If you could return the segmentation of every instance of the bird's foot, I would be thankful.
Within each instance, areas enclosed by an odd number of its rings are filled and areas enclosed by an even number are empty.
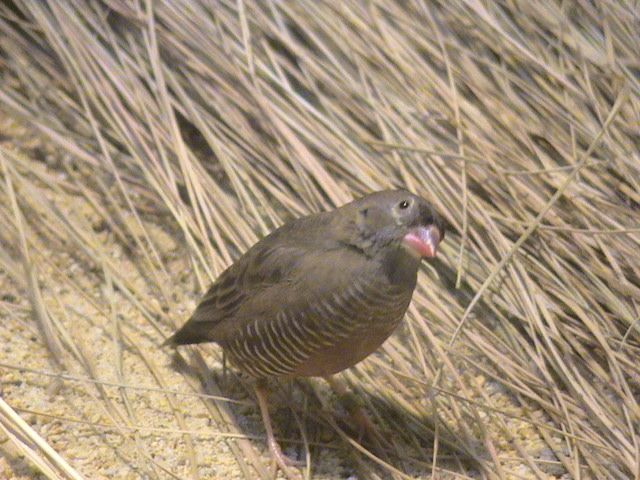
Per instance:
[[[275,438],[267,438],[267,445],[269,448],[269,452],[277,468],[279,468],[286,477],[291,480],[296,480],[300,478],[300,475],[293,471],[290,467],[305,467],[306,462],[299,460],[295,460],[282,453],[282,450]]]
[[[306,465],[306,462],[299,460],[293,459],[284,454],[275,438],[273,437],[267,439],[268,448],[273,459],[279,468],[289,477],[291,473],[289,467],[301,467]]]

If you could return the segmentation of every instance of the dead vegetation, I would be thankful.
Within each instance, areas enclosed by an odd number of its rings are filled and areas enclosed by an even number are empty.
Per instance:
[[[186,354],[190,365],[179,372],[159,343],[182,321],[209,281],[257,238],[291,217],[330,207],[375,189],[402,185],[430,199],[452,224],[439,266],[424,271],[404,328],[375,356],[344,374],[395,447],[381,460],[344,435],[333,418],[334,400],[315,382],[302,382],[275,418],[280,432],[301,455],[310,454],[306,478],[335,478],[355,472],[360,478],[640,478],[640,61],[640,12],[635,1],[504,2],[448,1],[313,2],[169,0],[17,1],[0,4],[0,319],[0,432],[47,478],[271,478],[262,456],[263,440],[255,406],[242,383],[220,381],[219,350],[208,346]]]

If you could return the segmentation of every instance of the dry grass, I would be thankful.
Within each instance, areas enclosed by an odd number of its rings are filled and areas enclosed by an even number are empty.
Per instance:
[[[144,1],[21,0],[0,5],[0,107],[6,120],[0,153],[0,249],[2,337],[7,345],[0,371],[6,404],[0,399],[0,425],[46,478],[89,478],[120,477],[84,455],[90,445],[108,446],[124,478],[224,478],[220,455],[207,455],[213,441],[235,459],[227,468],[244,478],[270,478],[260,454],[262,430],[244,418],[255,418],[255,407],[244,385],[225,389],[204,372],[220,360],[219,350],[210,346],[189,352],[188,364],[205,382],[170,368],[170,354],[157,346],[187,315],[198,295],[217,274],[257,238],[291,217],[340,204],[368,191],[402,185],[430,199],[452,224],[440,263],[422,274],[404,329],[377,355],[344,374],[395,447],[382,461],[342,434],[332,417],[334,399],[315,383],[301,382],[289,407],[279,410],[279,431],[292,410],[299,418],[312,459],[306,478],[338,477],[324,454],[328,451],[362,478],[549,478],[640,478],[640,62],[639,8],[633,1],[574,2],[386,1],[317,2],[168,0]],[[39,409],[24,398],[28,385],[51,392]],[[16,417],[15,411],[31,418],[43,437]],[[286,436],[303,441],[295,421]],[[36,329],[43,336],[36,343],[27,341]],[[49,438],[45,432],[50,425],[62,426]],[[224,401],[224,396],[243,399],[240,404]]]

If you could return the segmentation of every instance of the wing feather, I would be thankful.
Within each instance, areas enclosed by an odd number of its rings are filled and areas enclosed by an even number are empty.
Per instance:
[[[357,254],[351,252],[329,235],[327,226],[332,217],[325,212],[296,220],[278,229],[257,243],[218,277],[206,293],[190,318],[165,344],[178,345],[213,341],[218,342],[226,338],[248,321],[258,318],[273,318],[281,309],[292,308],[306,299],[317,297],[321,290],[332,284],[341,289],[339,278],[350,270],[343,265],[346,258]]]

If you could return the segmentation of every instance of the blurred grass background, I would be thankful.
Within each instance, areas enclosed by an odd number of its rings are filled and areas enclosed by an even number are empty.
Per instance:
[[[292,217],[336,206],[372,190],[403,186],[429,199],[451,224],[439,263],[424,268],[404,328],[377,354],[343,375],[394,447],[380,458],[346,436],[335,419],[336,399],[317,381],[301,381],[272,400],[277,432],[284,444],[309,460],[303,478],[505,478],[640,479],[640,7],[636,1],[398,1],[14,0],[0,4],[0,474],[13,478],[271,478],[256,406],[240,378],[221,381],[219,349],[209,345],[175,358],[158,346],[188,315],[198,297],[219,272],[261,236]]]

